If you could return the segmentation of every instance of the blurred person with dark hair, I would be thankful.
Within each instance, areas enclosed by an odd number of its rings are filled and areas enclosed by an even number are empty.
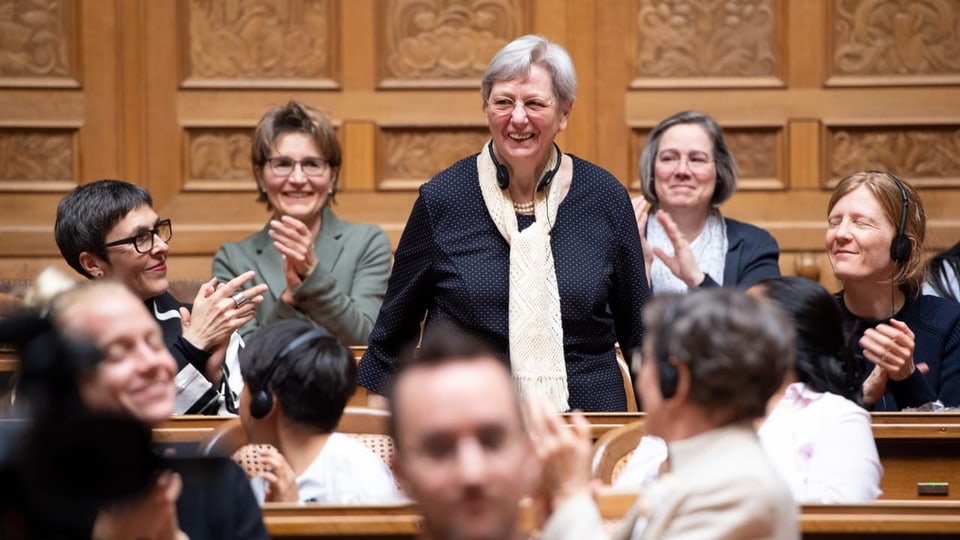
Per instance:
[[[926,218],[923,203],[917,191],[907,182],[890,173],[882,171],[859,171],[845,177],[837,185],[828,203],[825,248],[835,276],[844,285],[838,296],[849,348],[860,363],[866,376],[863,382],[863,402],[873,410],[896,410],[925,406],[960,407],[960,304],[921,293],[925,270],[922,254],[926,229]]]
[[[78,186],[59,202],[54,230],[56,242],[65,261],[75,270],[88,279],[114,279],[126,285],[147,307],[162,329],[162,337],[177,363],[175,414],[217,413],[220,409],[230,412],[232,395],[238,390],[239,376],[235,351],[242,343],[235,331],[254,317],[254,309],[261,302],[266,286],[258,286],[239,292],[240,286],[254,278],[253,272],[238,274],[220,283],[214,278],[202,285],[192,304],[182,304],[170,294],[166,263],[173,232],[171,219],[161,219],[154,209],[152,196],[143,187],[119,180],[106,179]]]
[[[154,455],[150,449],[150,429],[168,419],[174,407],[176,363],[164,343],[162,331],[141,300],[121,284],[110,280],[95,280],[67,290],[54,299],[50,316],[54,326],[70,342],[89,343],[97,358],[79,363],[68,369],[60,359],[46,355],[46,383],[53,388],[71,387],[77,401],[68,403],[59,395],[61,431],[45,434],[58,444],[37,445],[37,452],[26,457],[34,462],[24,470],[49,471],[40,476],[52,485],[53,499],[30,499],[26,505],[36,504],[51,521],[59,506],[65,511],[80,503],[82,516],[69,524],[69,531],[55,532],[59,524],[44,521],[36,525],[52,537],[75,536],[111,539],[145,538],[152,539],[185,538],[258,539],[267,537],[258,507],[243,472],[232,460],[211,458],[169,459]],[[83,430],[88,424],[75,422],[86,415],[133,420],[139,429],[125,428],[126,432]],[[108,486],[129,484],[141,478],[146,486],[137,494],[100,506],[91,506],[89,500],[100,501]],[[27,482],[28,494],[37,488]],[[52,470],[62,474],[58,481]],[[107,447],[98,437],[106,437]]]
[[[787,374],[783,386],[769,402],[767,415],[758,429],[758,436],[769,457],[791,487],[796,501],[803,503],[856,503],[873,501],[881,495],[879,487],[883,472],[872,431],[870,414],[862,407],[861,368],[845,345],[840,313],[835,297],[818,283],[801,277],[781,277],[762,281],[750,289],[750,294],[771,300],[786,311],[794,322],[797,334],[795,365]]]
[[[654,298],[643,311],[646,333],[637,387],[646,411],[645,431],[666,441],[669,448],[668,471],[642,492],[612,538],[653,538],[796,539],[798,535],[797,507],[787,487],[763,451],[752,424],[764,415],[767,402],[781,384],[792,359],[795,332],[781,310],[769,303],[759,301],[738,290],[716,288],[696,290],[680,297],[665,295]],[[589,423],[578,413],[574,413],[572,430],[560,417],[539,406],[531,406],[527,415],[537,456],[541,461],[553,511],[543,530],[543,540],[563,539],[606,538],[601,517],[591,495],[590,459],[592,454]]]
[[[927,261],[927,276],[923,286],[923,294],[937,296],[960,302],[960,283],[957,282],[960,275],[960,241],[954,246],[935,255]]]
[[[240,397],[240,418],[251,444],[271,445],[259,448],[260,459],[265,470],[251,482],[259,501],[314,502],[346,504],[391,502],[399,499],[394,478],[387,464],[359,441],[335,430],[350,397],[356,389],[356,363],[350,350],[310,320],[290,319],[273,322],[260,327],[249,339],[248,345],[241,354],[240,361],[245,384]]]
[[[349,222],[339,218],[331,208],[338,191],[342,160],[341,148],[333,124],[322,111],[297,101],[291,101],[285,105],[272,107],[262,116],[253,135],[251,161],[259,199],[273,215],[262,229],[239,242],[223,244],[213,259],[213,274],[224,280],[254,268],[257,273],[252,283],[269,285],[263,303],[257,307],[255,320],[240,329],[245,338],[260,326],[278,320],[297,318],[312,320],[346,345],[365,345],[384,297],[391,264],[391,246],[385,233],[379,226]]]

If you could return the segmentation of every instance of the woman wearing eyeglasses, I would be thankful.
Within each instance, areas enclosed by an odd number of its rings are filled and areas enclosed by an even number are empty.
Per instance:
[[[223,399],[240,388],[227,388],[223,368],[232,334],[252,317],[267,287],[258,286],[239,292],[241,285],[253,279],[253,272],[248,272],[220,282],[213,278],[201,287],[192,305],[182,304],[169,293],[166,262],[173,230],[170,219],[161,220],[153,208],[152,196],[142,187],[119,180],[99,180],[76,188],[59,203],[55,226],[55,239],[65,261],[79,273],[89,279],[111,279],[121,282],[143,301],[162,328],[165,343],[178,363],[175,414],[215,413],[225,405]],[[230,356],[234,381],[240,376],[235,350]]]
[[[737,167],[724,139],[721,128],[709,115],[686,110],[663,120],[651,132],[640,159],[640,173],[643,196],[633,200],[644,249],[645,261],[654,295],[666,292],[683,293],[696,287],[727,286],[747,288],[763,279],[779,276],[779,248],[775,239],[766,230],[722,216],[718,206],[734,195],[737,185]]]
[[[240,331],[246,338],[261,325],[280,319],[310,318],[346,345],[365,345],[384,296],[390,270],[391,250],[388,238],[380,227],[340,220],[329,206],[335,198],[341,162],[341,150],[333,125],[321,111],[294,101],[267,111],[261,119],[253,136],[251,159],[260,200],[273,215],[263,229],[239,242],[222,245],[213,262],[213,274],[224,280],[252,269],[256,271],[255,283],[268,285],[269,289],[257,310],[256,319]]]
[[[648,293],[641,247],[629,197],[623,185],[608,172],[584,160],[562,153],[554,139],[566,127],[576,96],[576,76],[571,59],[563,48],[539,36],[527,35],[508,43],[491,61],[482,80],[481,93],[491,140],[422,186],[399,244],[387,293],[368,348],[359,365],[358,382],[375,394],[383,394],[397,358],[419,341],[423,319],[427,332],[434,324],[453,323],[504,353],[523,396],[543,396],[558,410],[625,411],[627,403],[615,354],[615,342],[627,351],[639,344],[642,337],[641,310]]]

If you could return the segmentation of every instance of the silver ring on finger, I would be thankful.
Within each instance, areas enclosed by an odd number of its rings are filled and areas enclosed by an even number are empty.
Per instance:
[[[247,299],[243,292],[239,292],[230,297],[235,303],[237,309],[247,302]]]

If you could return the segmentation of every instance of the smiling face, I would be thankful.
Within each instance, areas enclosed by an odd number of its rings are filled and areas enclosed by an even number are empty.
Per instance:
[[[692,210],[701,211],[705,214],[709,211],[710,203],[715,191],[717,175],[712,142],[706,130],[700,124],[678,124],[666,130],[661,137],[655,160],[655,191],[661,208],[669,212],[679,210]]]
[[[93,373],[80,379],[79,390],[84,402],[92,411],[129,415],[151,426],[163,422],[172,414],[174,406],[176,363],[164,344],[161,329],[140,301],[120,286],[109,286],[88,293],[57,315],[66,334],[91,339],[103,356]]]
[[[338,170],[326,166],[322,174],[309,176],[304,173],[302,166],[295,166],[290,174],[284,176],[274,173],[269,163],[263,165],[261,186],[277,218],[287,215],[298,219],[309,225],[316,222],[322,209],[326,205],[330,191],[334,184]],[[301,132],[285,132],[277,136],[270,158],[284,157],[297,162],[309,158],[326,158],[319,150],[314,140],[309,134]]]
[[[169,286],[166,262],[169,249],[168,244],[158,236],[154,235],[152,249],[145,253],[139,253],[131,242],[106,248],[106,259],[84,252],[81,256],[81,262],[90,274],[96,277],[110,278],[122,282],[143,301],[168,291]],[[143,205],[132,210],[106,234],[105,243],[131,237],[143,232],[153,230],[160,218],[150,206]]]
[[[397,472],[408,494],[420,503],[425,516],[426,527],[431,537],[480,539],[511,538],[517,526],[518,502],[529,492],[532,455],[509,374],[497,359],[487,358],[414,368],[403,375],[394,391],[397,440]]]
[[[861,185],[840,198],[828,214],[828,226],[825,237],[825,248],[837,279],[844,282],[889,282],[894,271],[895,264],[890,257],[890,245],[897,229],[888,219],[880,203],[871,191],[865,186]]]
[[[487,117],[487,122],[498,159],[512,169],[530,170],[543,165],[549,158],[555,136],[566,127],[571,103],[563,110],[554,91],[551,75],[544,67],[533,64],[527,78],[495,82],[492,86],[489,101],[484,107]],[[502,99],[509,99],[518,104],[509,112],[500,113],[488,104]],[[549,105],[545,107],[534,107],[535,103]],[[525,107],[520,102],[532,105]]]

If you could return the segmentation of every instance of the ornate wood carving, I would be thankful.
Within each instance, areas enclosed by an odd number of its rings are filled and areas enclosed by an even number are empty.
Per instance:
[[[960,3],[938,0],[833,0],[832,5],[832,60],[830,68],[842,84],[844,78],[872,78],[871,84],[883,84],[883,78],[894,78],[895,84],[902,84],[911,78],[915,83],[932,82],[937,78],[955,83],[960,79]]]
[[[828,130],[827,148],[829,153],[829,178],[832,183],[855,171],[869,169],[887,170],[902,176],[915,185],[957,187],[960,180],[960,125],[945,126],[833,127]]]
[[[773,179],[779,176],[778,166],[781,156],[781,149],[778,135],[781,130],[774,128],[730,128],[724,130],[725,139],[731,152],[737,163],[742,180],[761,179]]]
[[[475,87],[492,57],[509,41],[525,32],[524,9],[518,0],[383,0],[386,5],[381,17],[384,50],[380,57],[385,59],[382,68],[384,86],[421,86],[429,80],[429,86],[451,86]]]
[[[73,3],[65,0],[0,0],[0,85],[7,86],[37,85],[44,86],[78,86],[72,79],[75,53],[73,12],[70,8]],[[64,78],[72,78],[68,83]]]
[[[51,129],[1,129],[0,134],[0,189],[18,187],[25,182],[70,182],[75,180],[74,156],[75,152],[74,137],[75,132],[71,130]]]
[[[636,19],[635,80],[632,86],[697,85],[707,86],[718,83],[717,79],[778,79],[780,71],[780,47],[777,33],[780,15],[784,10],[779,0],[745,0],[734,2],[723,0],[637,0]],[[752,85],[749,81],[743,80],[739,85]],[[698,81],[682,81],[691,78],[702,78]]]
[[[413,128],[409,129],[391,128],[381,130],[382,152],[381,179],[380,188],[391,190],[415,189],[422,183],[459,160],[480,151],[485,141],[489,139],[489,132],[484,126],[473,129],[435,128]]]
[[[214,182],[243,180],[251,190],[255,187],[251,170],[250,159],[252,129],[234,128],[213,129],[198,128],[187,130],[187,181],[207,181]],[[236,182],[229,182],[232,187]]]
[[[337,40],[333,1],[327,0],[181,0],[186,3],[188,64],[186,86],[214,86],[227,84],[231,86],[284,87],[295,86],[328,87],[333,85],[336,44]]]

